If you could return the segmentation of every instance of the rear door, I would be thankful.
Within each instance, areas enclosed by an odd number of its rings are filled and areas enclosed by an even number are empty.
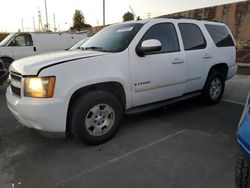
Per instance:
[[[14,59],[18,59],[24,57],[34,55],[36,54],[36,50],[33,44],[33,40],[31,34],[18,34],[11,42],[8,46],[11,47]]]
[[[209,67],[212,56],[212,49],[211,44],[208,44],[202,32],[201,28],[197,25],[193,23],[179,23],[178,25],[182,38],[185,54],[186,70],[187,72],[185,93],[187,93],[195,91],[202,89],[203,86],[206,79],[208,67]]]

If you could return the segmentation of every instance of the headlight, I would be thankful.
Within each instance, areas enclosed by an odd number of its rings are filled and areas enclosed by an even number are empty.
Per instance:
[[[54,90],[55,84],[55,78],[54,76],[52,77],[26,77],[24,83],[24,96],[27,97],[44,98],[48,98],[53,97]]]

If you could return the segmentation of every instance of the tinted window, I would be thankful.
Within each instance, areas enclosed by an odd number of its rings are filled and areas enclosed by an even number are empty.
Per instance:
[[[160,41],[162,45],[161,51],[155,52],[150,52],[150,54],[160,53],[169,52],[174,52],[179,51],[179,46],[178,39],[177,37],[175,28],[173,24],[169,23],[160,23],[162,24],[158,24],[154,25],[151,27],[149,29],[142,38],[140,45],[143,41],[150,39],[156,39]]]
[[[202,49],[206,48],[206,42],[204,37],[200,29],[197,25],[193,24],[186,23],[182,23],[178,25],[181,33],[184,45],[184,49],[187,50],[193,50]]]
[[[232,38],[230,34],[229,33],[228,29],[224,26],[219,25],[215,25],[205,24],[205,26],[207,29],[210,35],[217,47],[223,47],[230,46],[234,46],[234,43]]]

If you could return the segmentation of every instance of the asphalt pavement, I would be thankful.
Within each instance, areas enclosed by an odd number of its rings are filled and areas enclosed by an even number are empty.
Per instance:
[[[234,169],[238,146],[236,140],[236,131],[246,97],[250,87],[250,77],[237,75],[232,79],[228,81],[223,99],[219,104],[212,106],[205,105],[196,98],[156,110],[138,115],[126,116],[120,130],[113,139],[102,145],[91,147],[78,143],[72,138],[62,139],[48,138],[41,136],[35,131],[24,128],[20,128],[19,124],[10,113],[6,106],[5,93],[5,87],[0,87],[0,188],[20,187],[29,188],[69,188],[77,188],[81,187],[88,188],[115,188],[119,187],[130,188],[162,188],[235,188]]]

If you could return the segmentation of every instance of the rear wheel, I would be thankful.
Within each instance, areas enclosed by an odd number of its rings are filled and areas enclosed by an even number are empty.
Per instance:
[[[203,98],[206,103],[210,104],[214,104],[218,103],[223,95],[225,84],[225,80],[223,75],[219,72],[215,70],[209,73],[207,80],[203,89]]]
[[[250,188],[250,172],[248,164],[241,151],[238,155],[237,158],[235,172],[236,187],[239,188]]]
[[[76,139],[88,144],[93,145],[100,144],[108,140],[113,137],[118,128],[122,118],[123,114],[122,106],[117,98],[113,95],[107,92],[103,91],[90,91],[76,100],[73,105],[71,117],[71,129],[72,133]]]

